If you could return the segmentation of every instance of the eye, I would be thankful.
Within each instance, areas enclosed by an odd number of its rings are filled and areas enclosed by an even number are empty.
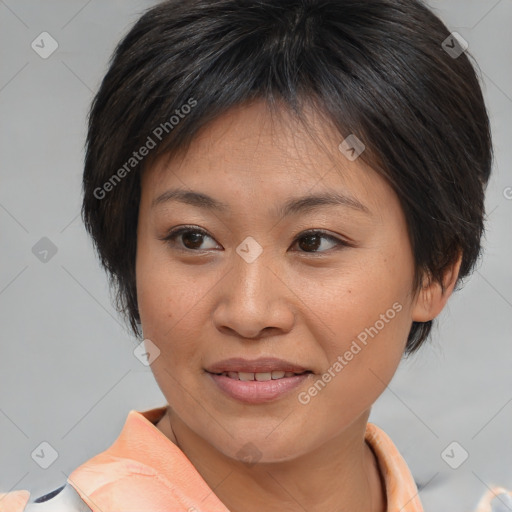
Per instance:
[[[317,250],[321,247],[326,245],[321,243],[325,239],[335,246],[331,248],[335,250],[351,246],[348,242],[319,230],[312,230],[301,234],[295,239],[294,245],[298,245],[302,250],[298,252],[315,253],[322,253],[331,250],[328,248],[325,250],[319,251]]]
[[[332,249],[340,249],[343,247],[351,247],[352,245],[348,242],[319,230],[312,230],[310,231],[301,233],[295,240],[293,246],[298,245],[301,250],[297,252],[314,253],[321,253],[326,252]],[[187,226],[183,226],[173,230],[161,239],[174,248],[185,251],[194,251],[199,252],[210,249],[216,249],[216,247],[201,247],[205,238],[213,239],[203,230],[196,227]],[[331,243],[332,247],[325,248],[323,241],[327,241]],[[178,238],[180,242],[180,246],[176,247]],[[319,251],[321,248],[325,249]]]
[[[189,226],[183,226],[174,230],[161,239],[167,242],[173,249],[176,245],[176,240],[179,236],[182,246],[177,248],[178,250],[191,251],[195,251],[200,252],[200,251],[213,248],[206,247],[200,248],[204,238],[209,238],[213,240],[205,231],[198,228],[193,228]]]

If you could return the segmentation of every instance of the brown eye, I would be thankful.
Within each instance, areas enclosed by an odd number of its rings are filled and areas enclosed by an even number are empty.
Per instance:
[[[299,252],[314,253],[321,253],[330,251],[332,249],[336,250],[349,245],[348,243],[336,237],[327,234],[322,231],[315,230],[301,235],[296,239],[296,244],[301,248]],[[325,240],[331,242],[334,246],[330,248],[328,246],[325,250],[318,251],[318,249],[322,247],[322,242]]]
[[[212,249],[219,249],[216,245],[208,247],[203,245],[207,239],[214,241],[204,230],[197,228],[183,226],[172,231],[162,239],[174,249],[185,251],[203,252]],[[300,248],[298,252],[314,254],[321,254],[346,247],[352,246],[348,242],[318,230],[303,233],[297,237],[294,244]],[[327,248],[325,246],[327,240]]]
[[[312,251],[310,250],[316,251],[319,247],[321,243],[321,239],[322,237],[317,234],[313,234],[302,237],[298,242],[302,241],[303,243],[299,243],[300,248],[303,250],[308,251]]]
[[[162,239],[172,247],[179,250],[199,252],[205,250],[213,248],[211,247],[202,247],[206,238],[213,240],[206,232],[197,228],[186,227],[182,227],[172,231]]]
[[[185,247],[189,249],[199,249],[204,238],[204,234],[197,232],[192,231],[188,231],[181,234],[181,239]]]

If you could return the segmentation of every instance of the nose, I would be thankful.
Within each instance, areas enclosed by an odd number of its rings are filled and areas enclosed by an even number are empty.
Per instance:
[[[234,253],[232,270],[222,279],[218,289],[220,295],[213,314],[213,321],[218,330],[225,334],[234,335],[245,338],[256,339],[268,336],[283,334],[291,330],[295,319],[293,303],[294,294],[273,268],[265,251],[256,260],[249,263],[242,258],[238,254]]]

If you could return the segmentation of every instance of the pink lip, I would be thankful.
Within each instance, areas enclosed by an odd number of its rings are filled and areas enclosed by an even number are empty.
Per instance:
[[[211,373],[220,373],[232,371],[234,372],[263,373],[275,371],[280,371],[300,373],[308,370],[307,369],[297,364],[280,359],[268,357],[264,357],[253,360],[249,360],[242,358],[232,358],[220,361],[206,368],[207,371]]]
[[[258,404],[272,401],[277,399],[294,389],[304,382],[311,374],[310,372],[291,377],[266,381],[240,381],[229,377],[208,372],[207,374],[224,393],[237,400],[250,404]]]

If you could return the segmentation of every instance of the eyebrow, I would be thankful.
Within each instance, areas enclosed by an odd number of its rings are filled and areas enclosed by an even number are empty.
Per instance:
[[[370,209],[358,200],[351,196],[333,192],[309,195],[290,199],[282,205],[277,207],[273,212],[276,217],[281,218],[300,213],[308,212],[326,206],[344,206],[371,215]],[[216,210],[223,213],[229,213],[231,209],[229,205],[200,192],[189,191],[181,189],[170,189],[160,195],[153,200],[151,206],[153,208],[161,204],[171,201],[175,201],[201,208],[207,210]]]

